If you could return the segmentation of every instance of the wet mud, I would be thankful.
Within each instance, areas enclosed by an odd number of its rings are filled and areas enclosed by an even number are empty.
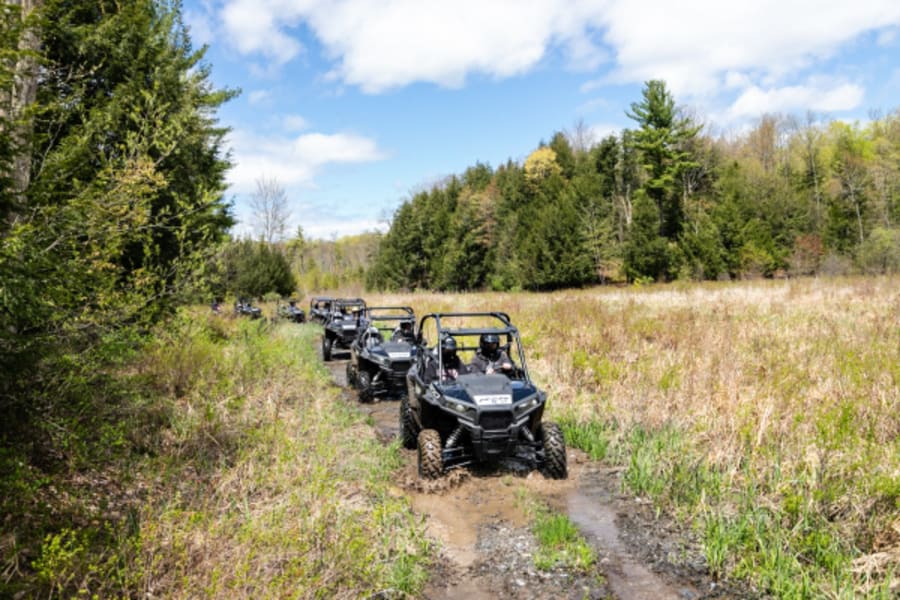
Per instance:
[[[441,547],[431,579],[422,596],[430,600],[529,599],[671,599],[690,600],[753,597],[736,590],[726,589],[708,578],[702,550],[686,531],[657,516],[651,507],[621,492],[620,469],[605,468],[577,450],[568,449],[569,478],[562,481],[545,479],[539,472],[524,470],[516,463],[489,470],[456,469],[435,481],[418,479],[416,451],[404,450],[404,466],[396,475],[396,487],[408,497],[415,512],[424,517],[427,533]],[[536,498],[568,516],[597,552],[598,562],[586,571],[558,568],[541,571],[533,565],[537,544],[530,529],[524,496]],[[345,359],[328,362],[336,384],[345,389],[345,398],[369,416],[378,438],[388,444],[399,432],[399,401],[390,399],[360,404],[354,391],[347,388]]]

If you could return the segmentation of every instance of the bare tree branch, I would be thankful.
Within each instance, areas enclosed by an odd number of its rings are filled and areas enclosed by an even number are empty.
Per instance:
[[[268,243],[279,241],[285,237],[289,215],[287,196],[285,190],[275,178],[270,179],[263,177],[256,181],[257,189],[249,201],[254,217],[254,230],[260,239]]]

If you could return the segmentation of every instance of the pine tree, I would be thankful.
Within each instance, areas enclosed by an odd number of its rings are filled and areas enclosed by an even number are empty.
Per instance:
[[[659,234],[674,241],[680,233],[684,216],[681,183],[681,177],[684,171],[697,165],[688,149],[688,143],[701,130],[687,118],[679,115],[674,99],[663,81],[651,80],[646,83],[642,92],[643,100],[631,104],[631,111],[625,114],[637,122],[641,128],[634,133],[634,143],[641,153],[643,165],[648,177],[643,188],[649,198],[656,203],[660,215]]]
[[[662,280],[667,279],[672,269],[670,254],[666,238],[659,234],[659,211],[654,201],[641,191],[635,197],[632,227],[629,231],[629,236],[624,248],[624,269],[629,280],[633,281],[645,279]]]
[[[146,325],[167,312],[232,222],[223,194],[228,163],[222,146],[225,130],[216,125],[214,111],[234,94],[212,89],[202,53],[193,50],[177,9],[170,12],[151,0],[47,0],[31,14],[39,40],[37,57],[41,70],[33,100],[25,110],[29,117],[28,137],[11,146],[16,165],[24,165],[28,177],[19,177],[14,219],[7,219],[0,244],[0,398],[24,398],[41,390],[28,382],[43,377],[35,365],[45,365],[54,376],[63,377],[66,371],[53,369],[55,358],[66,354],[67,368],[78,367],[76,357],[101,335],[108,337],[121,327]],[[5,388],[12,381],[24,384],[19,390]],[[5,64],[10,47],[6,45],[0,63]],[[3,34],[4,44],[19,45]]]

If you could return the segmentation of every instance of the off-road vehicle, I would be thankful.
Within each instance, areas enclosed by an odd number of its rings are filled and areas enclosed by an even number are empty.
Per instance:
[[[539,468],[547,477],[561,479],[567,476],[566,448],[561,429],[556,423],[542,421],[547,395],[530,380],[519,333],[505,312],[485,313],[431,313],[422,318],[417,329],[417,351],[414,363],[407,375],[408,393],[401,401],[399,418],[401,441],[406,448],[418,448],[418,467],[420,477],[432,479],[440,476],[448,469],[481,463],[496,464],[509,458],[532,468]],[[471,357],[478,349],[481,336],[494,336],[503,342],[501,348],[511,360],[507,371],[490,373],[466,372],[466,368],[448,369],[444,362],[453,358],[452,354],[440,350],[454,349],[460,359]],[[430,348],[426,337],[432,334],[436,343]]]
[[[306,315],[305,311],[297,306],[296,301],[292,299],[286,304],[279,304],[277,312],[279,318],[298,323],[304,323],[306,320]]]
[[[262,312],[261,308],[252,305],[251,301],[246,299],[241,298],[234,304],[234,314],[237,316],[241,316],[248,317],[252,319],[257,319],[262,317]]]
[[[357,389],[360,401],[365,402],[371,401],[375,398],[388,396],[395,397],[404,395],[407,390],[406,375],[411,365],[415,351],[413,330],[415,323],[415,314],[411,307],[367,307],[363,313],[360,323],[366,323],[368,327],[360,329],[356,339],[350,347],[350,360],[347,365],[347,383]]]
[[[331,312],[334,298],[328,297],[313,297],[310,302],[309,316],[310,320],[322,324],[326,322],[328,317]]]
[[[361,321],[363,311],[366,307],[365,301],[360,298],[338,298],[333,300],[331,311],[326,319],[322,341],[322,356],[324,361],[330,361],[334,349],[348,349],[356,338],[360,327],[364,327],[365,323]]]

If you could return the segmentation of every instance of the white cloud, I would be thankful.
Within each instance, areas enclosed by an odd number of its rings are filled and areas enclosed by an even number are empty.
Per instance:
[[[619,135],[623,127],[615,124],[607,123],[598,123],[590,126],[590,133],[595,143],[598,143],[610,135]]]
[[[369,162],[383,159],[384,155],[379,151],[375,142],[370,139],[351,134],[331,134],[311,133],[296,138],[293,143],[293,155],[302,162],[316,167],[329,163]]]
[[[229,137],[229,144],[233,150],[235,166],[229,171],[228,181],[234,193],[252,193],[255,188],[255,183],[260,177],[275,178],[282,186],[313,186],[316,174],[327,165],[335,163],[362,163],[383,160],[386,156],[372,139],[349,133],[324,134],[320,133],[310,133],[291,138],[255,135],[240,131],[233,131]]]
[[[836,53],[840,46],[867,32],[879,32],[885,44],[900,23],[900,3],[895,0],[760,0],[738,4],[716,0],[687,0],[675,3],[668,0],[534,0],[524,3],[517,0],[311,0],[227,0],[221,15],[228,37],[243,54],[259,54],[280,65],[292,59],[302,50],[301,43],[292,37],[290,29],[304,23],[318,39],[332,63],[331,78],[372,93],[423,81],[450,87],[460,87],[473,72],[499,78],[524,74],[544,60],[552,48],[561,48],[573,66],[596,69],[612,56],[613,67],[601,81],[608,83],[638,83],[651,78],[664,78],[676,95],[701,96],[719,91],[724,86],[785,85],[784,79]]]
[[[617,66],[612,77],[631,82],[651,78],[665,78],[676,93],[703,94],[716,88],[723,74],[730,72],[750,73],[761,72],[781,76],[809,66],[816,60],[834,55],[840,45],[865,32],[900,22],[900,3],[893,0],[859,0],[854,2],[803,0],[760,0],[738,4],[709,0],[698,0],[675,3],[647,1],[614,1],[605,17],[607,28],[605,38],[616,50]]]
[[[432,82],[447,87],[460,87],[471,72],[501,78],[525,73],[539,63],[552,45],[562,46],[577,67],[594,67],[604,59],[605,52],[592,41],[584,20],[597,10],[590,2],[577,2],[564,5],[554,0],[536,0],[526,3],[515,0],[457,0],[451,3],[440,0],[297,0],[229,0],[222,13],[223,23],[238,50],[245,54],[261,54],[282,65],[300,52],[300,43],[288,36],[288,29],[304,22],[310,27],[334,61],[333,78],[374,93],[420,81]]]
[[[214,37],[212,25],[207,14],[196,11],[186,10],[184,14],[185,23],[189,29],[192,43],[195,47],[199,47],[208,44],[213,41]]]
[[[267,101],[271,98],[271,92],[267,90],[255,90],[248,95],[248,101],[250,105],[255,105],[263,103]]]
[[[895,27],[891,28],[887,28],[879,32],[877,39],[877,45],[883,48],[889,48],[895,44],[900,36],[900,27]]]
[[[308,121],[303,117],[299,115],[286,115],[282,117],[282,128],[289,132],[296,132],[306,130],[309,126]]]
[[[806,85],[797,85],[766,89],[755,86],[747,87],[730,108],[727,115],[733,119],[758,117],[766,113],[777,113],[808,109],[819,112],[829,112],[849,110],[856,108],[861,104],[865,91],[858,85],[843,83],[829,85],[814,82]]]
[[[285,0],[232,0],[226,2],[221,14],[222,22],[229,40],[243,54],[259,53],[279,64],[286,63],[301,52],[302,45],[282,30],[297,23],[297,15],[290,19],[291,14],[296,9],[302,9],[302,3]]]
[[[585,46],[581,27],[571,27],[572,18],[564,11],[559,11],[556,3],[546,0],[523,3],[516,0],[457,0],[451,3],[440,0],[395,0],[387,3],[367,0],[346,0],[325,11],[315,10],[309,16],[313,29],[337,61],[333,74],[349,85],[357,85],[367,92],[374,93],[420,81],[432,82],[447,87],[460,87],[470,73],[480,73],[499,78],[514,76],[527,72],[541,60],[553,40],[572,47],[572,52],[582,58],[592,54]]]
[[[345,219],[337,221],[329,220],[316,220],[304,219],[302,225],[305,237],[320,239],[329,239],[333,237],[340,237],[358,234],[367,231],[379,231],[383,232],[387,230],[385,223],[381,221],[368,219],[358,220],[351,220]]]

